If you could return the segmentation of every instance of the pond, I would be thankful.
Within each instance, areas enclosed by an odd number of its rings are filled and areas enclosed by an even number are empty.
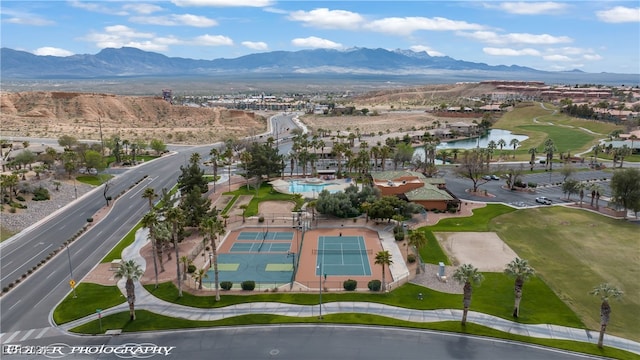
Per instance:
[[[509,145],[512,139],[516,139],[521,142],[529,138],[525,135],[514,135],[511,131],[499,129],[491,129],[486,136],[483,136],[479,138],[467,139],[438,143],[437,150],[463,149],[486,148],[490,141],[495,141],[496,143],[502,138],[507,144],[502,150],[513,150],[513,147]],[[424,158],[424,147],[417,147],[413,153]]]

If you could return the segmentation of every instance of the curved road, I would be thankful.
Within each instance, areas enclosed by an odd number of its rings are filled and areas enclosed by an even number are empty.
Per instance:
[[[138,345],[168,347],[164,349],[154,349],[165,353],[161,355],[138,357],[182,359],[279,359],[283,360],[342,359],[362,360],[419,359],[505,359],[516,357],[520,360],[553,360],[598,359],[594,357],[524,344],[486,338],[403,328],[355,326],[312,325],[301,325],[251,326],[193,330],[183,330],[177,337],[175,332],[162,332],[127,334],[113,337],[100,336],[96,337],[60,336],[24,342],[22,346],[45,346],[57,343],[64,358],[101,359],[119,359],[115,354],[69,356],[72,347],[85,345],[97,350],[103,345],[111,350],[125,344],[139,350]],[[31,358],[19,356],[7,356],[7,359]],[[84,352],[90,352],[89,348],[84,348]]]

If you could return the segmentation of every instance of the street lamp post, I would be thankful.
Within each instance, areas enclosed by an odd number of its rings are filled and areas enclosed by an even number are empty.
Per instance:
[[[322,273],[323,267],[322,269],[322,264],[321,262],[318,266],[319,274],[319,314],[318,319],[322,320],[320,319],[324,318],[322,316]]]
[[[75,288],[75,282],[73,278],[72,267],[71,261],[70,252],[68,245],[66,245],[67,252],[68,256],[69,267],[70,271],[70,283],[74,284],[71,286],[73,291],[73,298],[77,298],[77,296]]]

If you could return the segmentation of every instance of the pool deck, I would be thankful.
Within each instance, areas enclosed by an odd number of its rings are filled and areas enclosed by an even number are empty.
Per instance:
[[[280,179],[272,181],[270,183],[276,191],[287,194],[294,194],[292,193],[300,194],[306,198],[317,199],[319,194],[317,191],[305,192],[292,192],[289,190],[291,181],[297,181],[300,183],[305,183],[311,185],[325,185],[322,190],[335,191],[344,191],[346,188],[355,183],[352,178],[339,179],[325,180],[317,178],[293,178],[295,179],[285,180]]]

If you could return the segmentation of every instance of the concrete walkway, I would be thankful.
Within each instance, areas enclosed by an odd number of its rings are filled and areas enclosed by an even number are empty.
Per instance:
[[[270,314],[297,317],[310,317],[320,315],[320,305],[300,305],[269,302],[260,302],[240,304],[217,309],[194,308],[163,301],[150,294],[140,283],[136,283],[136,310],[145,310],[171,317],[193,320],[209,321],[250,314]],[[330,302],[322,305],[322,315],[342,313],[359,313],[384,316],[412,322],[422,323],[452,321],[461,321],[462,310],[449,309],[427,310],[416,310],[375,303],[361,302]],[[520,324],[486,314],[470,311],[467,318],[467,322],[477,324],[508,333],[532,337],[576,341],[597,344],[599,332],[582,329],[545,324]],[[134,243],[123,251],[122,260],[135,260],[143,269],[147,266],[139,250],[147,243],[148,229],[138,229]],[[640,343],[614,336],[605,335],[604,345],[640,354]],[[59,327],[66,331],[83,324],[96,320],[96,314],[91,315],[62,325]],[[102,311],[103,316],[129,311],[127,302]],[[125,279],[118,281],[118,286],[125,296]]]

